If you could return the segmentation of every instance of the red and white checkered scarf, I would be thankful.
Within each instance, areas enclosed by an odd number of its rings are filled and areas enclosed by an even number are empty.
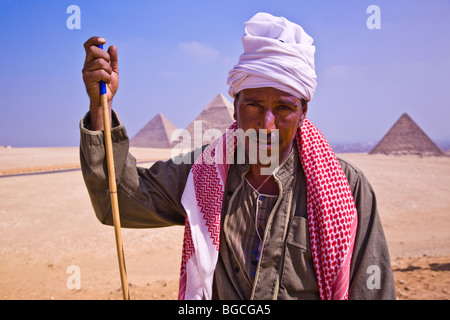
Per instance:
[[[348,181],[329,144],[320,132],[309,120],[305,119],[304,123],[297,132],[296,140],[307,183],[307,210],[312,254],[321,299],[348,299],[350,267],[357,226],[357,213]],[[233,134],[236,127],[235,122],[225,134],[207,147],[191,168],[182,198],[182,203],[187,212],[185,228],[179,290],[179,299],[211,299],[214,272],[219,253],[220,223],[223,195],[230,162],[225,160],[226,148],[236,147]]]

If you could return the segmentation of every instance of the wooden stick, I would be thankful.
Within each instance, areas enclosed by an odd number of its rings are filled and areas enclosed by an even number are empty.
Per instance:
[[[100,89],[101,99],[104,130],[105,149],[106,155],[109,184],[111,203],[117,251],[120,272],[122,291],[124,300],[129,300],[130,298],[128,284],[122,240],[120,219],[115,172],[111,134],[111,127],[110,123],[107,96],[107,90],[105,82],[100,82]]]

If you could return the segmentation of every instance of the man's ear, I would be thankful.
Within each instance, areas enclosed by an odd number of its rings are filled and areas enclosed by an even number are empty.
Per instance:
[[[305,117],[308,110],[308,102],[305,100],[304,99],[302,103],[302,107],[303,115],[301,116]]]
[[[308,102],[305,100],[303,100],[302,103],[302,114],[300,118],[300,119],[301,124],[304,120],[306,116],[308,109]]]
[[[301,127],[303,125],[304,119],[305,119],[308,108],[308,102],[306,100],[302,100],[302,114],[299,120],[299,126]]]
[[[238,100],[238,95],[236,95],[236,96],[233,103],[234,107],[234,111],[233,116],[234,120],[237,121],[237,116]]]

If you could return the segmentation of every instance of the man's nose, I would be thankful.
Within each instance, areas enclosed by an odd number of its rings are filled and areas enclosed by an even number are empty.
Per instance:
[[[275,116],[272,111],[273,110],[268,110],[264,113],[262,123],[262,128],[260,129],[266,129],[267,131],[268,134],[269,132],[270,134],[271,130],[276,129],[276,120]]]

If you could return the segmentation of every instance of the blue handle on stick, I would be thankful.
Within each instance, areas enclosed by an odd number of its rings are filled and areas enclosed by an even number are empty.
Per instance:
[[[100,84],[100,95],[103,95],[107,93],[106,83],[104,81],[100,81],[99,86]],[[98,47],[102,49],[103,49],[103,45],[99,45]]]

